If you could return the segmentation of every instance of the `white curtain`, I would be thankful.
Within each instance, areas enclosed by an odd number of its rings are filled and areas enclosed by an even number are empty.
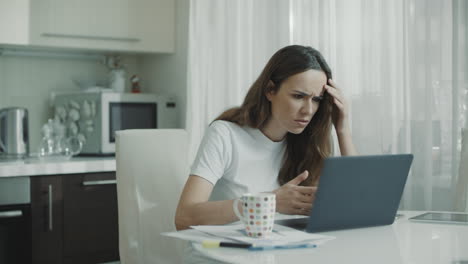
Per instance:
[[[244,0],[238,1],[220,0],[192,0],[190,4],[188,66],[188,99],[187,128],[191,135],[191,158],[195,154],[206,127],[223,111],[231,107],[240,105],[251,84],[259,74],[269,58],[277,49],[288,44],[288,2],[283,0]]]
[[[458,79],[463,80],[468,72],[459,69],[464,64],[453,59],[466,50],[466,46],[456,48],[456,34],[451,34],[464,23],[465,11],[453,16],[455,8],[465,3],[437,0],[285,0],[269,1],[247,0],[232,1],[208,0],[192,0],[190,16],[188,99],[190,103],[187,127],[192,135],[192,153],[194,153],[205,128],[222,110],[241,103],[247,89],[260,72],[268,59],[277,49],[289,44],[309,45],[320,50],[328,61],[333,71],[334,78],[346,95],[350,104],[353,138],[360,154],[403,153],[413,153],[415,157],[402,202],[402,209],[427,210],[464,210],[466,203],[460,203],[466,192],[467,175],[460,173],[461,132],[465,86],[453,83],[455,69],[459,72]]]
[[[456,189],[455,195],[456,199],[455,204],[455,209],[461,211],[468,211],[468,204],[467,200],[468,192],[468,114],[467,110],[468,104],[468,98],[467,94],[468,90],[468,10],[468,1],[464,0],[453,0],[453,23],[454,27],[453,34],[453,61],[453,70],[452,74],[454,82],[453,81],[454,90],[460,91],[459,103],[462,109],[458,118],[453,118],[460,120],[462,134],[461,143],[461,155],[458,180],[454,181],[454,185]]]

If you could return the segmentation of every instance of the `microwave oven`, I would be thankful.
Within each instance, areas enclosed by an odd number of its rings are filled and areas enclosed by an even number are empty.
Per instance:
[[[56,119],[57,115],[65,125],[68,136],[73,135],[77,136],[83,143],[83,147],[80,154],[99,155],[109,155],[115,153],[115,132],[120,130],[133,129],[177,128],[177,109],[175,101],[171,97],[153,94],[141,94],[106,92],[76,92],[74,93],[60,93],[54,95],[53,103]]]

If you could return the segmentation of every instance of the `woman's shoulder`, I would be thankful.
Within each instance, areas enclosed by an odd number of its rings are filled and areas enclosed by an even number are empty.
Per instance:
[[[212,122],[209,128],[209,132],[212,136],[216,136],[222,138],[231,140],[233,142],[238,142],[235,144],[239,144],[242,142],[247,142],[247,144],[251,144],[251,139],[254,138],[252,133],[253,129],[246,126],[241,126],[238,124],[233,122],[221,120],[217,120]]]
[[[210,137],[215,137],[222,138],[226,139],[229,138],[236,141],[246,137],[247,135],[248,137],[248,128],[246,127],[241,126],[236,123],[228,121],[221,120],[217,120],[213,122],[212,122],[208,128],[206,132],[209,136]]]
[[[209,129],[212,130],[220,132],[226,132],[231,131],[235,132],[236,131],[242,130],[242,127],[241,127],[237,124],[233,122],[222,120],[215,120],[210,124]]]

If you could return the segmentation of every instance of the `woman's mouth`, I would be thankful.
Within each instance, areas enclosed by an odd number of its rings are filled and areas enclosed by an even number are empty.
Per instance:
[[[306,125],[310,122],[307,120],[298,119],[300,120],[295,120],[295,122],[302,126],[308,126]]]

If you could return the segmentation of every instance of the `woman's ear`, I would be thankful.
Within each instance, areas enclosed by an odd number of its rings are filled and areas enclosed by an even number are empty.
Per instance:
[[[266,89],[267,91],[265,95],[268,100],[271,101],[272,97],[275,93],[274,87],[275,89],[275,83],[274,85],[273,81],[269,80],[268,84],[267,85],[267,89]]]

